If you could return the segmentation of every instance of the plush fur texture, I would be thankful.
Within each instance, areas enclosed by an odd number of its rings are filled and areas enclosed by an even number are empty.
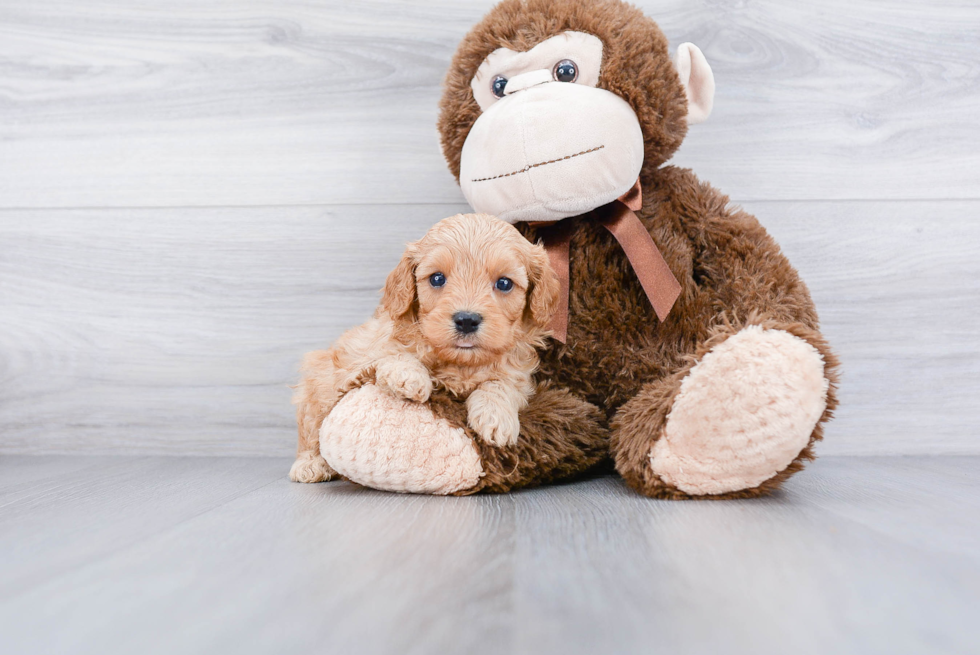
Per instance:
[[[495,7],[462,41],[447,76],[439,123],[444,152],[451,171],[458,177],[460,149],[480,112],[468,83],[485,57],[499,46],[523,51],[567,29],[597,35],[604,43],[603,63],[598,86],[616,93],[632,106],[640,122],[646,144],[641,180],[644,204],[638,214],[682,286],[681,295],[664,324],[658,320],[619,245],[604,228],[584,218],[571,218],[570,315],[567,345],[552,343],[542,356],[541,377],[598,407],[610,428],[610,449],[622,477],[636,490],[653,497],[747,497],[769,492],[804,465],[836,404],[836,360],[820,334],[817,315],[805,284],[755,218],[729,204],[728,198],[683,169],[662,166],[680,144],[686,132],[687,98],[658,26],[635,8],[617,0],[506,0]],[[807,409],[788,419],[793,427],[757,447],[782,454],[771,459],[772,475],[759,482],[757,465],[720,465],[725,471],[715,483],[682,481],[664,446],[660,447],[662,477],[654,469],[656,442],[664,433],[672,409],[685,380],[712,349],[751,325],[792,335],[819,356],[822,372],[818,385],[812,378],[813,357],[804,384],[791,387],[783,401],[785,408],[797,404]],[[719,422],[708,412],[698,430],[724,431],[735,440],[712,453],[704,449],[699,456],[729,461],[739,460],[736,444],[759,420],[744,406]],[[777,373],[760,374],[757,381],[741,379],[742,370],[726,371],[709,366],[720,378],[714,386],[742,385],[750,396],[777,393],[765,385]],[[521,228],[529,239],[536,239],[535,228],[525,225]],[[744,488],[732,488],[732,477],[743,477]],[[799,438],[800,425],[805,425],[807,436]],[[784,452],[796,450],[787,463]]]
[[[479,492],[501,493],[572,477],[593,470],[608,460],[608,433],[596,408],[563,390],[550,389],[548,383],[541,383],[520,414],[522,433],[517,443],[502,448],[485,442],[466,426],[467,407],[445,389],[435,390],[427,406],[397,398],[370,384],[347,393],[324,421],[321,432],[321,450],[339,474],[373,488],[397,492],[468,495]]]
[[[600,227],[583,220],[575,220],[570,259],[570,319],[567,345],[553,344],[542,356],[541,374],[599,406],[612,423],[611,448],[621,475],[637,490],[656,497],[682,498],[691,495],[660,479],[651,469],[650,453],[663,428],[683,379],[712,348],[750,324],[786,331],[809,343],[823,356],[827,406],[798,456],[779,474],[755,487],[721,494],[725,497],[757,495],[773,489],[812,456],[811,445],[822,437],[822,425],[836,405],[835,387],[837,362],[818,331],[817,316],[805,285],[755,218],[729,206],[728,199],[686,171],[669,167],[643,175],[644,203],[639,215],[682,286],[681,294],[666,322],[661,325],[612,236]],[[743,384],[730,378],[725,384]]]
[[[388,491],[445,495],[473,488],[484,475],[481,460],[473,439],[464,430],[436,417],[421,404],[394,396],[371,383],[343,396],[324,421],[321,430],[320,453],[339,474],[371,487]]]
[[[481,111],[470,89],[471,79],[486,56],[501,46],[520,52],[567,30],[593,34],[603,41],[603,58],[598,87],[615,93],[634,109],[643,132],[642,207],[637,213],[683,289],[667,319],[660,323],[621,248],[609,232],[586,215],[564,219],[571,234],[568,344],[550,342],[542,353],[539,378],[545,380],[520,413],[520,436],[515,445],[501,446],[473,437],[466,425],[466,404],[445,391],[434,391],[427,405],[414,407],[470,436],[484,473],[474,485],[451,492],[504,491],[579,475],[610,457],[628,485],[640,493],[657,498],[742,498],[766,494],[804,466],[836,405],[837,361],[820,333],[816,312],[805,284],[755,218],[729,204],[729,199],[685,170],[663,165],[679,146],[687,130],[688,100],[659,27],[635,8],[618,0],[503,0],[462,41],[447,76],[439,121],[443,150],[453,175],[459,176],[461,148]],[[383,467],[406,469],[416,457],[400,450],[401,462],[385,461]],[[464,448],[452,451],[446,466],[456,467],[472,453]],[[536,227],[523,224],[520,229],[530,241],[537,241]]]
[[[516,442],[519,430],[518,413],[534,390],[531,377],[539,361],[535,348],[542,346],[557,298],[558,282],[542,247],[529,243],[513,227],[487,215],[456,215],[439,222],[419,241],[409,244],[400,262],[386,281],[381,306],[369,322],[345,333],[330,350],[310,353],[305,360],[303,377],[296,395],[299,431],[298,454],[290,476],[297,482],[315,482],[331,478],[334,471],[320,455],[323,421],[347,392],[370,382],[397,398],[418,403],[427,401],[434,388],[442,388],[467,402],[467,422],[483,440],[502,447]],[[481,320],[472,332],[461,332],[456,318],[462,311]],[[348,453],[358,451],[344,446],[334,453],[350,467]],[[378,419],[373,427],[388,429],[389,425]],[[496,286],[502,280],[510,282],[510,288],[501,289]],[[430,282],[435,275],[442,277],[439,286]],[[352,430],[355,435],[365,436],[365,431]]]
[[[824,368],[824,376],[828,382],[824,410],[808,439],[807,444],[785,469],[757,486],[735,491],[710,495],[690,494],[665,481],[655,474],[650,465],[652,450],[647,448],[650,433],[659,437],[663,434],[674,399],[680,392],[682,383],[702,359],[716,347],[741,331],[741,323],[721,322],[675,372],[658,380],[647,383],[631,402],[624,405],[616,415],[612,425],[614,430],[611,445],[616,461],[616,467],[632,487],[650,496],[674,499],[697,497],[720,499],[756,497],[777,489],[788,477],[801,470],[806,462],[814,459],[813,446],[823,438],[823,424],[831,418],[836,402],[834,393],[836,386],[838,361],[818,332],[800,323],[761,320],[753,314],[746,323],[766,329],[781,329],[805,341],[820,353]]]
[[[604,464],[609,458],[609,439],[602,415],[596,407],[574,396],[566,390],[553,388],[548,382],[541,382],[520,415],[521,433],[516,443],[506,447],[498,447],[478,439],[473,439],[482,463],[484,475],[473,488],[458,491],[456,495],[465,495],[481,492],[501,493],[579,476]],[[464,407],[448,394],[436,392],[430,400],[430,407],[435,415],[455,425],[463,425],[465,418]]]
[[[724,493],[755,487],[784,469],[807,445],[812,428],[825,409],[828,382],[823,375],[823,358],[811,344],[782,330],[767,330],[754,324],[742,330],[708,352],[683,380],[671,408],[663,434],[654,445],[650,457],[653,472],[664,481],[687,493],[699,495]]]

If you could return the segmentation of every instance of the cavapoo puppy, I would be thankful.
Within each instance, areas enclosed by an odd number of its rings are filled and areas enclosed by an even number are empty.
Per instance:
[[[417,402],[427,401],[435,385],[466,399],[469,425],[480,438],[500,446],[516,443],[520,429],[518,413],[533,390],[532,375],[538,364],[537,349],[549,334],[547,327],[557,302],[559,285],[543,247],[528,242],[514,227],[487,214],[466,214],[447,218],[434,225],[420,241],[409,244],[399,264],[387,278],[381,303],[372,320],[343,334],[330,350],[310,352],[304,359],[303,375],[295,396],[299,434],[297,458],[290,471],[292,481],[319,482],[335,476],[319,452],[319,430],[325,417],[347,391],[371,382],[395,395]]]

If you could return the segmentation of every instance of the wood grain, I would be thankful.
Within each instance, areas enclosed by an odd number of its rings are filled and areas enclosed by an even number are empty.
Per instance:
[[[841,405],[819,452],[843,454],[978,452],[975,426],[980,416],[980,263],[977,256],[976,220],[980,206],[973,202],[948,201],[907,203],[771,202],[745,204],[747,209],[758,216],[800,272],[809,287],[820,314],[823,331],[842,360]]]
[[[107,458],[66,476],[57,486],[43,482],[0,507],[0,630],[6,652],[69,653],[261,653],[278,652],[411,653],[769,653],[972,653],[980,646],[980,634],[973,616],[980,600],[980,486],[977,457],[885,458],[829,457],[817,461],[773,498],[723,503],[654,501],[632,494],[619,479],[607,477],[500,496],[445,498],[385,494],[341,482],[302,486],[285,480],[289,459],[167,458]],[[0,460],[0,480],[24,466],[37,470],[32,458],[8,457]],[[57,469],[61,458],[42,458]]]
[[[491,5],[489,0],[433,0],[425,3],[276,0],[136,2],[7,0],[0,10],[0,205],[8,207],[130,207],[461,202],[461,194],[443,164],[434,128],[439,86],[458,41]],[[937,2],[828,0],[820,3],[778,0],[731,3],[650,0],[639,4],[661,23],[673,45],[692,40],[701,46],[716,72],[718,95],[712,120],[693,129],[677,159],[740,200],[777,199],[980,198],[980,92],[980,6],[955,0]]]
[[[386,274],[395,265],[405,242],[419,237],[433,222],[466,207],[441,205],[381,206],[360,205],[335,207],[0,211],[0,453],[67,452],[157,454],[287,455],[292,452],[294,422],[288,396],[304,351],[326,346],[344,330],[368,318]],[[974,429],[980,418],[980,268],[975,252],[980,233],[977,201],[917,202],[766,202],[745,204],[772,232],[809,284],[831,343],[843,359],[842,406],[818,452],[829,454],[980,452]]]
[[[290,390],[302,352],[327,345],[344,330],[367,319],[375,308],[386,273],[395,265],[407,241],[420,237],[432,223],[455,212],[446,207],[412,206],[403,208],[378,207],[0,212],[4,247],[0,268],[0,305],[5,307],[0,349],[4,448],[22,452],[44,444],[56,450],[94,447],[105,454],[135,448],[140,452],[200,453],[287,454],[292,439]]]
[[[492,3],[471,1],[320,3],[281,1],[129,3],[10,0],[0,13],[0,453],[67,452],[286,455],[292,446],[289,388],[301,353],[326,344],[371,313],[379,286],[405,243],[444,215],[467,209],[440,158],[434,125],[440,81],[457,42]],[[955,200],[980,197],[978,58],[980,9],[950,0],[925,6],[910,2],[810,3],[765,1],[727,4],[673,1],[642,4],[673,40],[698,42],[713,64],[720,90],[714,120],[693,129],[678,158],[760,216],[809,282],[831,341],[844,360],[843,404],[820,451],[832,454],[980,452],[973,433],[980,415],[976,202]]]
[[[39,457],[3,459],[3,474],[21,478],[16,485],[6,485],[0,494],[0,517],[7,547],[0,578],[4,598],[38,586],[69,571],[80,569],[206,512],[283,477],[282,461],[263,459],[224,458],[220,466],[206,458]],[[194,493],[180,493],[192,487]],[[60,538],[55,537],[50,530],[56,530]]]

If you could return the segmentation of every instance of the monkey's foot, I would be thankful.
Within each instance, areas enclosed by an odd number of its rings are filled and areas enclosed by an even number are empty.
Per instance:
[[[666,483],[690,495],[722,494],[754,488],[786,469],[808,445],[812,433],[826,406],[829,381],[825,377],[823,357],[810,343],[785,331],[749,325],[707,353],[682,381],[662,434],[648,454],[653,473]]]
[[[324,420],[320,433],[321,453],[331,467],[352,481],[365,486],[388,491],[445,495],[469,489],[476,485],[484,474],[480,457],[472,440],[465,431],[434,415],[428,406],[395,397],[373,385],[366,385],[345,395]]]

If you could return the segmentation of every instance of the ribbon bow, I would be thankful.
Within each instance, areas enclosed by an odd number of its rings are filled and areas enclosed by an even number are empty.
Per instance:
[[[660,321],[664,322],[681,291],[681,285],[673,274],[650,235],[635,213],[642,205],[641,189],[638,180],[632,189],[615,201],[583,215],[582,219],[598,221],[613,235],[626,255]],[[554,337],[562,343],[566,343],[568,323],[569,257],[572,227],[568,219],[554,223],[531,223],[544,226],[539,231],[552,267],[559,277],[560,285],[559,303],[551,324]]]

